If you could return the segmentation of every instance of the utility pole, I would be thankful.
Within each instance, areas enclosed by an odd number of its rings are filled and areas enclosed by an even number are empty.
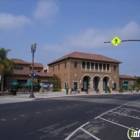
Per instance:
[[[31,80],[31,92],[29,97],[32,98],[34,98],[35,97],[33,91],[33,84],[34,70],[34,52],[35,54],[37,44],[35,43],[36,44],[32,44],[31,46],[32,60],[32,67]]]

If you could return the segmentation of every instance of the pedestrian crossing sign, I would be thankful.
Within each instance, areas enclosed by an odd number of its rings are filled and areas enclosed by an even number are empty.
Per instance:
[[[121,42],[121,39],[119,37],[115,36],[111,41],[111,42],[114,46],[118,46]]]

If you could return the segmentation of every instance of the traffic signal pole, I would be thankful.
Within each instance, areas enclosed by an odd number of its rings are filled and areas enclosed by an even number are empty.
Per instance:
[[[121,40],[121,42],[125,42],[134,41],[140,41],[139,39],[131,39],[129,40]],[[106,41],[108,42],[103,42],[106,43],[111,43],[111,41]]]

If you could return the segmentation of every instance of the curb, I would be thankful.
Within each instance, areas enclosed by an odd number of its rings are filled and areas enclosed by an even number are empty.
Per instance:
[[[140,93],[117,93],[109,94],[111,93],[106,93],[104,94],[87,94],[79,95],[81,94],[75,95],[70,95],[66,96],[68,95],[61,96],[47,97],[41,98],[43,97],[39,98],[35,98],[34,100],[45,100],[49,99],[58,98],[70,97],[74,97],[77,96],[75,97],[82,96],[95,96],[108,95],[136,95]]]

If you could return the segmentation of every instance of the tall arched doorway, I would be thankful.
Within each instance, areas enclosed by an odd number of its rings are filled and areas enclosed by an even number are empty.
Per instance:
[[[109,79],[108,77],[104,77],[103,80],[103,90],[105,91],[108,85]]]
[[[89,88],[90,78],[89,76],[84,76],[83,81],[83,91],[85,91]]]
[[[100,77],[96,76],[95,78],[94,76],[93,85],[95,92],[98,88],[99,90],[99,87]]]

